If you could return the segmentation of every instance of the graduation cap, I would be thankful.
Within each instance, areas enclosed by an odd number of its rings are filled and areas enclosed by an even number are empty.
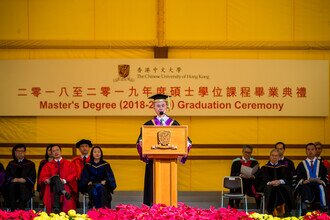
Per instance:
[[[167,95],[161,94],[156,94],[154,95],[149,97],[149,99],[153,99],[155,101],[153,102],[167,101],[166,99],[172,97]]]
[[[155,103],[158,102],[164,101],[165,103],[167,100],[167,107],[169,112],[171,108],[171,103],[169,99],[171,96],[163,94],[156,94],[154,95],[149,97],[149,99],[153,99]]]
[[[79,145],[86,144],[90,147],[92,147],[93,146],[91,141],[89,140],[83,139],[79,141],[76,143],[76,148],[79,148],[81,146]]]

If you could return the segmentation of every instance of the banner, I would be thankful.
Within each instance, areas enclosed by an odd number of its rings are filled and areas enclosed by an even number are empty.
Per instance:
[[[329,116],[329,62],[325,60],[227,60],[205,59],[96,59],[80,60],[0,60],[0,116],[132,116],[153,115],[153,101],[147,98],[154,94],[159,93],[170,95],[170,115],[177,116]]]

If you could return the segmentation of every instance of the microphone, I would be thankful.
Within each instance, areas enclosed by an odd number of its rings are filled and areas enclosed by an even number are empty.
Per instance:
[[[160,111],[159,114],[162,115],[165,113],[162,111]]]

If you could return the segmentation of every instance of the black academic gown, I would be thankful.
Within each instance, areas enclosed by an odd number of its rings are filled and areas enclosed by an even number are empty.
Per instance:
[[[142,131],[141,129],[139,137],[137,141],[137,148],[140,155],[140,159],[145,162],[146,162],[145,172],[144,185],[144,189],[143,204],[150,206],[152,206],[153,202],[153,160],[142,156],[141,147],[140,145],[139,147],[139,141],[142,140]],[[178,126],[180,125],[177,121],[170,118],[165,122],[167,126]],[[156,117],[153,119],[148,121],[143,125],[154,125],[152,126],[160,125],[160,123],[157,119]],[[187,158],[185,157],[186,158],[182,158],[181,162],[183,163],[185,162]],[[188,141],[191,145],[191,141],[188,137]]]
[[[289,173],[293,179],[295,175],[295,166],[292,160],[291,160],[287,158],[285,156],[283,160],[279,160],[279,163],[283,165],[288,169]]]
[[[19,163],[17,159],[10,161],[6,168],[6,183],[5,187],[7,195],[7,203],[12,211],[16,209],[25,209],[26,204],[31,197],[36,179],[36,172],[35,165],[32,161],[25,159]],[[23,178],[27,181],[24,183],[14,183],[10,182],[15,178]],[[17,198],[19,201],[18,205],[16,202]]]
[[[253,158],[252,158],[248,161],[244,161],[241,157],[233,160],[231,168],[231,176],[239,176],[241,173],[241,167],[242,165],[247,166],[252,168],[253,167],[257,165],[258,165],[258,161]],[[256,193],[256,190],[254,184],[254,180],[253,178],[245,179],[247,178],[242,178],[243,186],[243,193],[249,195],[247,196],[255,197],[257,206],[258,208],[260,204],[260,199]],[[236,209],[239,205],[239,201],[241,200],[235,200],[235,202],[234,204],[234,200],[230,199],[229,201],[229,205],[232,207],[236,207]],[[231,190],[229,191],[234,192],[235,192],[235,190]],[[238,190],[236,190],[236,191],[240,191]]]
[[[257,176],[256,180],[258,183],[258,191],[264,192],[265,196],[265,206],[266,210],[270,213],[278,206],[285,204],[286,209],[286,213],[288,213],[292,210],[293,198],[292,190],[291,188],[292,180],[290,172],[287,167],[279,163],[273,165],[269,162],[264,166],[263,166]],[[286,183],[278,186],[273,186],[267,185],[267,183],[274,180],[282,180]]]
[[[301,196],[302,201],[306,201],[307,200],[311,202],[312,203],[316,202],[320,202],[322,208],[326,208],[327,203],[326,194],[326,188],[329,183],[328,184],[327,172],[327,168],[318,160],[314,160],[316,161],[314,165],[313,170],[310,166],[310,164],[307,160],[303,160],[303,161],[299,163],[296,170],[297,178],[297,183],[296,190]],[[311,178],[318,178],[323,182],[320,184],[316,182],[312,182],[307,184],[303,184],[303,181],[308,179]]]
[[[243,192],[250,196],[254,197],[255,196],[255,192],[253,192],[254,179],[250,178],[251,179],[242,178],[243,184]],[[234,160],[233,161],[231,168],[231,176],[239,176],[241,173],[241,167],[243,164],[243,162],[245,166],[247,164],[242,161],[242,158],[238,158]],[[251,159],[249,165],[251,168],[257,165],[258,163],[258,161],[252,158]]]
[[[110,164],[103,160],[98,163],[93,162],[95,161],[90,161],[90,163],[86,163],[81,174],[81,178],[79,182],[79,188],[81,191],[88,192],[89,194],[92,205],[96,208],[102,208],[106,207],[111,208],[111,203],[112,197],[111,195],[116,188],[116,184],[115,177],[111,168]],[[104,180],[106,181],[105,185],[100,184]],[[88,185],[89,182],[92,182],[92,185]]]

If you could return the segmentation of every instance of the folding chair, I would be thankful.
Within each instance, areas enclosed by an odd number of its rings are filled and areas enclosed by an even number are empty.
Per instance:
[[[33,198],[35,197],[31,197],[29,202],[30,204],[30,210],[33,210],[34,208],[34,199]]]
[[[241,177],[237,176],[225,176],[223,179],[222,190],[221,203],[221,207],[223,207],[224,198],[233,199],[244,199],[245,207],[245,211],[248,212],[247,203],[247,197],[243,192],[243,183]],[[224,192],[224,189],[230,189],[228,190],[235,189],[240,189],[240,193],[235,192],[235,193],[228,192]]]
[[[302,195],[298,194],[296,200],[297,207],[296,208],[296,214],[298,217],[301,216],[302,212],[302,201],[301,196]]]
[[[265,196],[263,192],[257,192],[255,193],[261,196],[261,198],[260,211],[261,211],[263,215],[265,212]]]
[[[86,193],[84,194],[83,195],[83,214],[86,214],[86,212],[88,208],[87,205],[88,207],[88,201],[87,200],[89,199],[89,195],[90,194]]]
[[[31,194],[31,197],[29,201],[29,206],[30,210],[33,210],[34,208],[34,203],[35,191],[33,190]]]

